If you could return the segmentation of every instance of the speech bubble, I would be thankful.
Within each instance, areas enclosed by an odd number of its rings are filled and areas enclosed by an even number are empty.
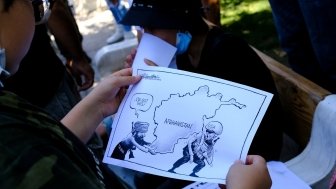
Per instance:
[[[137,93],[133,95],[131,101],[131,106],[130,104],[131,109],[135,109],[135,114],[138,118],[139,114],[139,111],[145,112],[146,111],[150,108],[153,102],[153,96],[145,93]]]

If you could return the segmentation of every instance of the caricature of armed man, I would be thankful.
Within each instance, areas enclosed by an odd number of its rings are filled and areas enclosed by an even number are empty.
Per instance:
[[[148,130],[149,124],[150,123],[137,121],[133,124],[131,133],[124,139],[120,142],[118,144],[115,148],[111,156],[112,157],[118,159],[124,160],[127,153],[129,150],[129,158],[134,158],[133,151],[134,150],[139,149],[144,152],[149,152],[153,155],[155,154],[154,150],[149,146],[151,143],[145,141],[144,138],[145,137]]]
[[[207,124],[200,133],[195,133],[189,137],[188,143],[183,149],[183,157],[179,159],[174,163],[172,168],[167,171],[175,173],[175,169],[188,162],[192,163],[193,162],[197,164],[194,168],[190,176],[199,177],[195,174],[198,172],[206,165],[205,161],[211,166],[212,166],[214,151],[213,147],[221,134],[223,129],[222,123],[216,121],[212,121]]]

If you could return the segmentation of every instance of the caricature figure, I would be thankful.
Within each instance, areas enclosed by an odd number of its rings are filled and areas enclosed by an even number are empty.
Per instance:
[[[222,133],[223,127],[221,123],[216,121],[212,121],[207,124],[203,129],[202,133],[195,133],[189,137],[188,143],[183,149],[183,157],[178,160],[174,163],[172,168],[167,171],[175,173],[174,170],[180,166],[188,162],[192,163],[193,162],[197,164],[194,168],[190,176],[199,177],[195,174],[205,167],[205,159],[210,166],[212,165],[214,150],[213,148],[216,142],[219,138],[219,135]]]
[[[118,144],[115,148],[111,156],[112,157],[118,159],[124,160],[127,152],[129,151],[129,158],[134,158],[133,151],[131,150],[136,150],[136,147],[137,148],[144,152],[149,152],[153,155],[155,154],[154,150],[149,146],[151,143],[145,141],[144,138],[146,135],[144,134],[148,131],[149,123],[145,122],[140,122],[138,121],[133,124],[132,128],[132,132],[124,139],[120,142]]]

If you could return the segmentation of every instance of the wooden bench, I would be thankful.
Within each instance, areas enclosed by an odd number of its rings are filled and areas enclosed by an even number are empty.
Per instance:
[[[304,148],[307,144],[310,136],[313,116],[317,104],[327,96],[331,94],[330,92],[295,72],[293,70],[277,61],[269,56],[256,49],[255,50],[262,59],[268,68],[270,69],[274,79],[282,104],[289,119],[292,124],[289,128],[287,126],[286,130],[287,134],[295,140],[300,146]]]
[[[288,168],[313,188],[328,188],[328,185],[332,171],[335,167],[336,155],[336,94],[332,94],[328,91],[309,80],[298,74],[288,67],[282,64],[260,51],[254,48],[257,53],[262,59],[271,72],[273,76],[280,98],[282,104],[291,124],[285,127],[285,132],[301,147],[303,151],[285,163]]]

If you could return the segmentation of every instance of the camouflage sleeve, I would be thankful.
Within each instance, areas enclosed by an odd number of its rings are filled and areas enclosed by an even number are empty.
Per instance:
[[[50,146],[42,146],[31,146],[24,149],[19,153],[7,147],[4,154],[12,154],[3,158],[1,158],[0,167],[6,171],[1,174],[1,181],[0,188],[60,188],[64,187],[69,188],[93,189],[98,188],[104,188],[94,174],[85,164],[78,165],[78,162],[73,162],[69,159],[67,153]]]
[[[104,188],[103,182],[96,162],[92,155],[84,144],[62,125],[35,107],[27,103],[11,93],[3,93],[0,90],[0,188],[65,188],[70,188],[93,189]]]

